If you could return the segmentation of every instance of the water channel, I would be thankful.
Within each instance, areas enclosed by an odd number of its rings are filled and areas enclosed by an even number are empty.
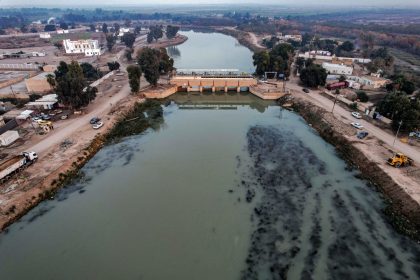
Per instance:
[[[396,233],[382,214],[384,203],[379,194],[356,176],[336,154],[333,147],[325,142],[297,115],[245,93],[186,94],[181,92],[164,103],[164,121],[154,130],[126,138],[101,150],[82,170],[84,176],[61,190],[55,199],[42,203],[0,235],[0,279],[269,279],[418,279],[420,275],[420,250],[418,245]],[[177,52],[176,67],[193,68],[240,68],[243,72],[252,67],[251,53],[231,38],[220,34],[187,31],[190,40],[170,52]],[[238,54],[235,60],[243,62],[233,67],[225,62]],[[221,56],[218,63],[212,54],[206,61],[206,55],[211,53]],[[189,64],[185,62],[200,60],[204,64]]]

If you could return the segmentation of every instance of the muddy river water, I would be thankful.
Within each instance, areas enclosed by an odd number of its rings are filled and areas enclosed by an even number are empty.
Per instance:
[[[176,94],[164,104],[164,121],[157,129],[126,138],[119,142],[105,147],[83,168],[81,178],[62,189],[54,199],[41,204],[0,235],[0,279],[250,279],[420,279],[420,248],[416,243],[396,233],[382,213],[385,205],[381,197],[337,156],[333,147],[324,141],[296,114],[283,110],[269,102],[264,102],[246,93],[185,94]],[[223,35],[208,33],[194,34],[215,40]],[[230,55],[238,47],[231,37],[222,38],[231,41]],[[223,68],[228,66],[221,64],[215,66]],[[184,55],[181,44],[179,52]]]

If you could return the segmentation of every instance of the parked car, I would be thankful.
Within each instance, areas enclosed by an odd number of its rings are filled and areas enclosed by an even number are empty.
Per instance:
[[[309,93],[310,92],[309,89],[305,88],[301,89],[304,91],[302,92]]]
[[[363,118],[362,117],[362,115],[358,112],[352,112],[351,115],[356,118],[359,119]]]
[[[354,122],[352,122],[351,125],[356,128],[359,129],[363,129],[363,127],[360,123]]]
[[[361,131],[357,133],[357,138],[362,139],[363,139],[368,136],[369,133],[366,131]]]
[[[100,121],[92,125],[93,130],[94,129],[98,129],[102,127],[103,126],[103,122],[100,122]]]
[[[95,117],[90,120],[90,124],[95,124],[101,121],[101,119],[97,117]]]

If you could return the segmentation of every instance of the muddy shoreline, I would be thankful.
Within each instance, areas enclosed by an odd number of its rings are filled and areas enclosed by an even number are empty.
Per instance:
[[[323,114],[329,114],[324,110],[306,101],[298,100],[294,100],[292,107],[297,113],[305,119],[305,121],[315,129],[323,139],[334,146],[340,156],[348,163],[350,167],[355,168],[361,172],[361,177],[366,180],[378,191],[383,195],[387,205],[384,211],[389,221],[398,232],[408,236],[412,239],[418,242],[420,241],[420,205],[405,192],[402,186],[397,183],[383,170],[375,162],[370,159],[360,150],[356,147],[323,118]]]

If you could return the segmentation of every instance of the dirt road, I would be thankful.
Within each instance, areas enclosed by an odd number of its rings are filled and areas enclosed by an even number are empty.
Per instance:
[[[61,143],[65,140],[71,137],[76,131],[80,131],[83,127],[91,126],[89,123],[90,119],[94,117],[98,117],[100,118],[108,114],[111,110],[113,105],[114,105],[120,100],[126,97],[130,94],[130,89],[128,83],[117,93],[108,99],[104,96],[97,101],[97,103],[92,104],[91,109],[87,114],[78,117],[70,122],[60,123],[56,125],[54,130],[49,133],[48,137],[43,140],[32,147],[32,150],[36,151],[41,157],[45,155],[50,148]]]
[[[265,47],[260,44],[259,44],[257,36],[254,33],[250,32],[248,33],[251,39],[252,44],[253,44],[258,47],[264,49]]]
[[[368,131],[372,135],[376,137],[388,145],[392,147],[393,146],[395,150],[403,153],[410,156],[412,158],[418,163],[420,163],[420,151],[414,147],[410,146],[407,144],[401,142],[397,139],[394,145],[393,144],[396,135],[393,135],[364,120],[358,120],[351,116],[350,112],[342,107],[337,103],[334,109],[334,115],[341,118],[343,122],[348,122],[349,126],[351,122],[357,122],[364,126],[363,130]],[[333,102],[327,98],[321,95],[319,90],[312,90],[308,93],[304,93],[301,86],[297,85],[296,80],[291,80],[286,87],[291,90],[292,94],[296,94],[304,98],[329,111],[331,111],[333,106]]]

